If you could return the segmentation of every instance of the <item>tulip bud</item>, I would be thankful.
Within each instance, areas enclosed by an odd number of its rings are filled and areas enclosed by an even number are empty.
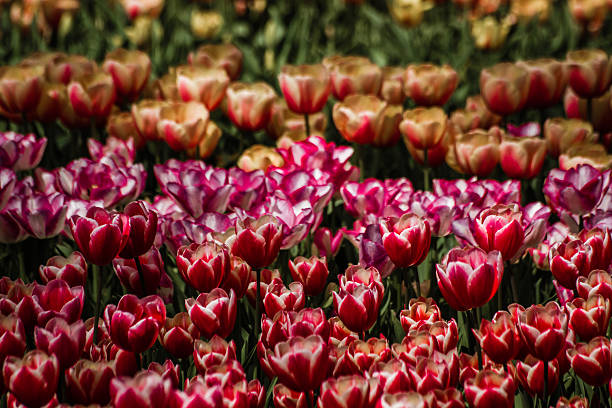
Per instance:
[[[478,373],[475,378],[467,380],[465,384],[465,391],[466,399],[470,406],[476,408],[492,407],[494,406],[511,408],[514,404],[515,384],[510,374],[506,373],[505,375],[500,374],[492,370],[485,370]]]
[[[607,91],[612,81],[612,60],[603,50],[574,50],[567,53],[567,64],[569,71],[569,84],[572,89],[579,97],[586,98],[593,98],[601,96]]]
[[[610,340],[605,337],[595,337],[588,343],[578,343],[575,347],[568,350],[567,355],[571,363],[572,368],[577,375],[586,383],[593,386],[601,386],[608,383],[612,375],[612,365],[610,344]]]
[[[134,258],[143,255],[151,249],[157,230],[157,221],[158,219],[157,212],[150,210],[143,201],[133,201],[126,206],[123,213],[128,217],[129,229],[129,237],[125,246],[121,251],[119,255],[124,258]]]
[[[186,102],[194,100],[203,103],[210,112],[220,105],[225,95],[230,79],[225,70],[221,68],[207,68],[199,66],[179,66],[176,71],[176,78],[178,91],[182,100]]]
[[[109,116],[116,97],[116,92],[112,77],[101,70],[85,76],[76,81],[74,80],[68,85],[67,90],[70,99],[70,103],[76,114],[88,118],[103,119]]]
[[[529,72],[524,68],[512,63],[500,63],[491,67],[483,69],[480,76],[480,82],[481,94],[490,110],[497,114],[506,115],[519,111],[526,103],[529,91]]]
[[[520,316],[520,321],[518,327],[522,337],[531,354],[537,358],[544,361],[552,361],[558,354],[564,345],[564,340],[567,333],[567,317],[564,310],[560,308],[558,304],[554,302],[550,302],[544,306],[540,305],[533,305],[525,310]]]
[[[231,249],[232,254],[241,258],[247,262],[253,268],[261,268],[270,265],[278,255],[282,241],[282,229],[280,221],[276,217],[269,215],[264,215],[256,219],[252,218],[247,218],[236,222],[236,234],[227,244]]]
[[[103,69],[111,75],[117,92],[118,96],[131,101],[136,99],[140,94],[146,85],[150,75],[151,69],[151,60],[147,54],[138,50],[128,50],[119,48],[112,51],[107,54],[103,63]]]
[[[96,404],[105,405],[110,402],[110,396],[109,389],[111,381],[115,376],[112,366],[106,362],[93,362],[85,359],[81,359],[69,369],[65,373],[66,385],[68,393],[72,401],[84,405]]]
[[[405,92],[418,106],[441,106],[446,103],[456,88],[458,81],[458,76],[455,70],[448,65],[438,66],[430,64],[420,64],[418,65],[410,65],[406,68],[404,88]]]
[[[37,348],[51,355],[54,355],[58,360],[61,370],[64,370],[73,365],[84,350],[86,334],[84,323],[80,320],[70,324],[61,318],[52,318],[46,324],[44,328],[38,327],[35,328],[34,336]]]
[[[447,126],[447,116],[441,108],[437,107],[431,108],[418,108],[404,112],[403,119],[400,125],[400,129],[405,138],[417,149],[426,150],[436,147],[441,141],[445,133]]]
[[[295,66],[289,65],[283,66],[278,78],[281,89],[288,106],[293,112],[303,114],[312,114],[320,111],[327,101],[331,88],[330,75],[326,68],[320,64],[315,65],[307,65]]]
[[[191,298],[185,299],[185,306],[193,323],[204,337],[210,339],[215,334],[223,338],[227,337],[233,330],[236,317],[236,297],[232,289],[228,294],[223,289],[217,288],[208,293],[202,293],[195,299]]]
[[[399,267],[408,267],[420,264],[426,257],[429,250],[431,235],[431,231],[429,222],[411,213],[406,213],[400,218],[390,218],[380,224],[383,245],[392,262]]]
[[[12,356],[7,357],[3,366],[3,371],[4,383],[7,388],[17,399],[21,403],[29,407],[40,407],[44,405],[52,399],[57,388],[59,376],[59,364],[57,359],[54,355],[49,356],[44,351],[38,350],[29,351],[23,358]]]
[[[193,325],[189,316],[186,312],[177,313],[173,318],[166,318],[164,325],[160,329],[159,338],[160,344],[174,356],[178,358],[185,358],[193,352],[194,343],[195,339],[199,338],[199,330]]]
[[[207,44],[200,47],[194,52],[189,54],[188,59],[189,63],[196,66],[203,66],[209,68],[223,68],[227,73],[231,80],[235,81],[238,77],[242,68],[242,52],[235,46],[231,44]]]
[[[289,268],[293,279],[301,283],[307,296],[316,296],[322,292],[326,283],[329,272],[327,266],[325,257],[321,258],[314,257],[314,256],[309,259],[300,256],[293,260],[289,260]]]
[[[256,131],[264,128],[269,122],[271,115],[271,108],[276,96],[274,89],[264,82],[259,82],[251,84],[240,82],[234,82],[228,87],[226,92],[227,102],[227,113],[230,119],[239,129],[247,131]]]
[[[152,372],[142,371],[132,378],[126,377],[121,377],[115,378],[111,381],[110,390],[112,405],[118,408],[125,408],[139,406],[144,407],[159,408],[168,407],[167,403],[171,390],[171,382],[162,378],[159,374]]]
[[[235,256],[230,255],[230,266],[229,271],[226,275],[224,281],[221,283],[221,287],[227,292],[234,290],[238,299],[240,299],[245,295],[251,280],[252,271],[250,266],[240,258]]]

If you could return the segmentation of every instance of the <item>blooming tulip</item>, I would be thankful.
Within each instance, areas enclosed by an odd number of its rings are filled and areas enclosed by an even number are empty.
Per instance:
[[[280,279],[275,279],[267,286],[263,301],[265,311],[268,316],[275,316],[279,311],[284,310],[288,311],[290,310],[297,311],[303,308],[305,303],[304,289],[301,283],[297,282],[291,282],[287,288]]]
[[[12,356],[7,357],[3,366],[3,371],[4,383],[8,390],[17,398],[20,403],[30,407],[40,407],[44,405],[52,399],[58,385],[59,373],[59,364],[57,359],[54,355],[49,356],[44,351],[38,350],[29,351],[23,358]]]
[[[418,65],[409,65],[406,70],[404,82],[404,91],[418,106],[441,106],[446,103],[456,88],[458,81],[458,76],[455,70],[448,65],[438,66],[430,64],[420,64]]]
[[[176,259],[177,266],[184,280],[200,292],[209,292],[213,289],[218,287],[230,270],[230,256],[226,246],[219,245],[214,242],[205,242],[203,245],[193,244],[179,248]]]
[[[200,47],[194,52],[189,54],[188,59],[190,64],[198,66],[204,66],[208,68],[223,68],[227,73],[231,80],[235,81],[238,77],[242,68],[242,52],[235,46],[231,44],[207,44]]]
[[[513,359],[517,353],[518,344],[516,344],[515,325],[510,314],[504,311],[498,311],[491,322],[483,319],[479,331],[473,330],[475,336],[479,342],[481,347],[490,359],[496,363],[500,364],[504,364]]]
[[[109,403],[110,399],[110,393],[109,389],[111,380],[116,377],[111,364],[103,361],[97,362],[93,362],[85,359],[81,359],[69,369],[65,373],[67,391],[72,401],[81,404],[97,404],[104,405]]]
[[[369,382],[364,377],[357,375],[352,376],[345,376],[337,378],[331,378],[324,382],[321,387],[321,392],[318,403],[321,408],[368,408],[370,388]]]
[[[571,363],[572,368],[579,377],[588,384],[594,386],[600,386],[608,383],[612,375],[612,360],[611,355],[610,340],[605,337],[595,337],[587,343],[578,343],[574,348],[567,350],[567,356]]]
[[[19,115],[34,110],[40,98],[42,87],[42,69],[38,67],[3,66],[0,70],[0,110],[6,112],[10,115]]]
[[[431,235],[431,229],[428,221],[410,213],[406,213],[400,218],[390,218],[380,224],[383,245],[392,262],[399,267],[408,267],[420,264],[426,257],[429,250]]]
[[[115,258],[112,263],[115,271],[120,281],[127,291],[141,297],[156,294],[161,294],[160,290],[160,286],[164,276],[166,276],[162,257],[158,249],[153,247],[146,253],[138,257],[139,268],[133,258],[127,259],[119,258]]]
[[[266,171],[269,167],[283,167],[284,161],[282,157],[276,149],[263,145],[255,144],[243,151],[237,161],[237,167],[242,170],[249,172],[260,170]]]
[[[167,402],[171,391],[171,385],[170,381],[164,379],[157,373],[142,371],[132,378],[126,377],[119,377],[112,379],[110,387],[111,400],[114,407],[121,408],[142,408],[146,407],[157,408],[162,408],[167,406]]]
[[[269,215],[265,215],[256,219],[252,218],[248,218],[236,222],[236,235],[227,243],[230,248],[233,255],[238,256],[244,260],[253,268],[260,268],[265,267],[271,264],[277,256],[279,252],[282,238],[282,230],[280,222],[276,217]]]
[[[529,94],[529,73],[526,69],[515,64],[506,62],[497,64],[491,67],[483,69],[480,76],[480,84],[481,94],[488,108],[495,113],[502,115],[506,115],[519,111],[525,104]]]
[[[187,312],[178,313],[172,318],[166,318],[164,324],[160,329],[159,338],[160,344],[174,356],[178,358],[184,358],[192,354],[195,339],[199,338],[199,331],[192,323]]]
[[[592,124],[581,120],[572,118],[568,119],[562,118],[549,118],[544,124],[544,134],[547,144],[548,151],[552,156],[557,157],[568,150],[572,146],[581,142],[594,142],[596,137],[594,133]]]
[[[157,138],[166,141],[173,150],[184,150],[196,147],[205,133],[209,117],[209,112],[202,103],[194,101],[188,102],[173,102],[160,107],[158,120],[156,124]]]
[[[446,157],[447,164],[454,169],[462,173],[484,177],[491,173],[499,161],[500,154],[499,149],[500,140],[498,136],[495,132],[476,129],[463,134],[457,135],[455,141],[449,148]]]
[[[477,374],[475,378],[468,380],[464,383],[466,399],[472,408],[512,407],[514,403],[515,384],[511,375],[507,373],[503,375],[491,370],[483,370]]]
[[[309,401],[312,397],[303,392],[295,391],[289,388],[282,384],[276,384],[273,389],[273,402],[275,408],[307,408],[309,404]]]
[[[331,75],[332,92],[335,98],[343,102],[349,96],[354,94],[377,95],[382,85],[382,69],[364,57],[357,57],[347,56],[345,57],[334,57],[323,59],[323,65],[327,67]]]
[[[382,84],[378,96],[382,99],[393,105],[403,105],[407,95],[405,94],[404,87],[404,74],[405,70],[403,67],[395,66],[386,66],[382,68],[382,76],[383,74]]]
[[[541,108],[553,105],[559,101],[567,84],[568,74],[566,65],[562,62],[551,58],[543,58],[539,59],[523,61],[518,61],[517,65],[528,70],[530,84],[527,99],[527,106],[537,108]]]
[[[527,179],[535,177],[540,173],[546,157],[546,141],[537,137],[518,137],[503,135],[501,143],[499,147],[501,168],[508,177],[515,178],[525,178]]]
[[[417,299],[410,299],[407,311],[406,309],[401,311],[399,316],[402,327],[407,335],[412,329],[415,329],[425,323],[434,323],[441,320],[441,312],[433,298],[426,298],[420,297]]]
[[[159,122],[161,110],[164,106],[168,106],[170,103],[166,101],[144,99],[136,103],[132,104],[131,111],[135,126],[140,136],[145,140],[154,140],[158,139],[157,128],[157,123]]]
[[[331,84],[329,72],[323,65],[318,64],[316,65],[302,65],[298,66],[286,65],[282,67],[278,78],[281,89],[289,108],[294,112],[302,114],[312,114],[320,111],[325,104],[331,90]]]
[[[594,98],[603,95],[608,89],[612,80],[612,60],[603,50],[575,50],[567,53],[567,63],[569,71],[569,84],[573,91],[579,96],[583,98]]]
[[[333,117],[334,123],[341,134],[347,141],[362,144],[368,144],[373,142],[380,132],[382,122],[384,118],[383,114],[387,107],[387,103],[372,95],[350,95],[341,102],[337,102],[334,106],[333,111]]]
[[[196,368],[200,374],[204,375],[209,368],[236,359],[236,344],[232,341],[228,342],[216,335],[214,335],[209,342],[198,340],[197,339],[193,345],[193,357]]]
[[[102,119],[108,117],[116,97],[116,93],[114,83],[111,75],[100,70],[91,74],[89,74],[77,80],[73,80],[67,87],[70,103],[76,114],[91,119]]]
[[[520,322],[517,324],[522,337],[531,354],[537,358],[544,361],[552,361],[558,354],[564,345],[564,339],[567,333],[567,317],[564,310],[555,302],[550,302],[544,306],[540,305],[533,305],[525,310],[520,316]]]
[[[55,317],[49,320],[43,328],[39,327],[35,327],[34,336],[37,349],[41,350],[56,357],[62,370],[66,369],[74,364],[82,353],[84,349],[86,337],[85,324],[80,320],[70,324],[63,319]]]
[[[199,66],[179,66],[176,71],[176,76],[178,91],[182,100],[186,102],[194,100],[200,102],[205,105],[208,110],[212,111],[220,105],[225,95],[230,79],[225,70],[221,68],[207,68]]]
[[[57,279],[49,282],[46,286],[40,285],[36,285],[32,291],[32,298],[34,301],[34,308],[38,325],[45,326],[48,321],[55,317],[60,317],[64,319],[69,323],[73,323],[80,319],[83,308],[84,300],[84,292],[83,287],[79,286],[71,288],[65,281]]]
[[[47,143],[47,138],[41,138],[37,139],[34,134],[28,134],[24,135],[13,132],[0,132],[0,166],[10,168],[16,171],[23,170],[29,170],[38,166],[44,154]]]
[[[191,298],[185,299],[185,306],[193,323],[204,337],[210,339],[215,334],[223,338],[227,337],[233,330],[237,312],[236,307],[236,298],[232,289],[228,294],[223,289],[217,288],[208,293],[202,293],[195,299]]]
[[[546,362],[537,359],[529,354],[524,360],[516,362],[516,373],[519,381],[522,386],[531,396],[542,395],[546,389],[548,394],[555,390],[558,384],[560,375],[559,370],[559,365],[556,360]],[[544,373],[544,369],[548,370],[547,374]],[[544,379],[548,379],[545,385]]]
[[[578,295],[584,299],[586,299],[595,294],[599,294],[612,302],[612,278],[609,272],[602,270],[592,270],[587,277],[582,276],[577,278],[576,284]]]
[[[118,95],[128,100],[133,100],[137,98],[147,83],[151,70],[151,60],[147,54],[138,50],[128,50],[121,48],[117,48],[106,55],[103,65],[103,69],[111,75]]]
[[[578,298],[566,304],[569,315],[569,327],[583,340],[587,341],[597,336],[601,336],[605,335],[609,324],[611,309],[611,301],[598,294],[594,294],[586,299]]]
[[[423,396],[416,392],[401,392],[397,393],[386,393],[382,395],[377,404],[375,408],[401,408],[405,407],[422,408],[426,408],[427,406]]]
[[[235,82],[228,86],[226,93],[227,103],[227,113],[231,121],[240,129],[246,131],[256,131],[264,128],[270,120],[271,114],[271,108],[276,96],[274,89],[264,82],[259,82],[251,84],[239,82]]]

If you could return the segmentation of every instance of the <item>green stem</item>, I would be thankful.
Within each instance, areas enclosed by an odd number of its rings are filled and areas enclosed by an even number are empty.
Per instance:
[[[483,361],[482,352],[479,341],[473,338],[472,333],[472,329],[477,330],[478,328],[478,323],[475,309],[468,310],[469,323],[470,329],[468,330],[468,334],[469,338],[475,340],[475,345],[476,351],[478,355],[478,361],[479,371],[483,366]]]
[[[423,172],[424,188],[423,186],[424,191],[431,191],[430,174],[431,169],[428,165],[428,149],[424,149],[424,165]]]
[[[100,313],[101,299],[102,286],[100,280],[100,273],[99,266],[92,264],[93,282],[93,289],[96,294],[95,312],[94,321],[93,344],[97,344],[98,336],[98,326]]]
[[[144,274],[142,266],[138,256],[137,256],[133,258],[135,262],[138,272],[141,286],[142,296],[146,296],[147,294],[145,289],[145,285]]]
[[[311,135],[310,128],[309,120],[309,116],[306,112],[304,115],[305,126],[306,134],[307,137]]]
[[[310,391],[306,391],[308,392],[305,392],[309,408],[314,408],[314,404],[312,396]]]
[[[586,117],[588,122],[592,124],[592,98],[587,98],[587,108]]]
[[[516,268],[512,268],[510,272],[511,288],[513,300],[514,304],[519,302],[518,289],[516,280],[515,271]]]
[[[421,297],[421,288],[419,275],[417,266],[414,266],[413,269],[416,285],[416,294],[417,298]]]

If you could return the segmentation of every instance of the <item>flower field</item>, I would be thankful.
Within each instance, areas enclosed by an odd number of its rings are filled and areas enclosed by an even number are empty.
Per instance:
[[[0,0],[0,389],[0,407],[343,408],[395,408],[610,407],[612,396],[612,29],[610,0],[206,0]]]

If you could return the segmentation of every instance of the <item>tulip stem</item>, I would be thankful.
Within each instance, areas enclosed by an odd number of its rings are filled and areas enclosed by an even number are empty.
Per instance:
[[[518,291],[516,279],[515,275],[514,270],[510,272],[510,274],[511,288],[513,300],[514,303],[518,303],[519,300],[518,295]]]
[[[430,167],[428,167],[428,149],[424,149],[424,157],[423,178],[424,183],[423,190],[425,191],[429,191],[431,190],[430,181]]]
[[[304,394],[306,394],[306,398],[308,402],[308,407],[310,408],[314,408],[314,405],[312,396],[310,391],[308,391]]]
[[[255,324],[256,342],[259,338],[261,325],[261,309],[260,311],[261,295],[260,291],[261,289],[261,270],[257,267],[256,274],[256,285],[257,283],[256,291],[257,289],[256,296],[256,320]]]
[[[309,137],[310,135],[310,130],[309,117],[308,113],[305,113],[304,116],[305,126],[306,136]]]
[[[98,336],[98,329],[100,310],[101,298],[102,286],[100,280],[100,273],[98,265],[92,264],[93,282],[93,290],[96,294],[95,312],[93,334],[93,345],[97,345]]]
[[[415,290],[417,298],[421,297],[421,288],[419,275],[417,266],[414,266],[413,268],[415,279],[416,284],[416,288]],[[409,303],[408,301],[407,304]]]
[[[476,309],[471,309],[467,311],[468,316],[469,328],[467,335],[469,339],[474,340],[472,333],[472,329],[477,330],[479,326],[476,315]],[[475,338],[475,346],[478,357],[478,366],[480,371],[483,366],[483,362],[482,351],[480,346],[480,342]]]
[[[142,266],[138,256],[136,256],[133,258],[137,268],[139,276],[139,278],[141,286],[142,296],[145,296],[146,294],[144,276],[144,274]]]
[[[548,407],[548,400],[547,396],[548,390],[547,391],[548,381],[548,361],[544,361],[544,373],[543,392],[542,401],[545,407]]]
[[[587,109],[586,115],[587,121],[592,124],[592,98],[587,98],[587,104],[586,111]]]

